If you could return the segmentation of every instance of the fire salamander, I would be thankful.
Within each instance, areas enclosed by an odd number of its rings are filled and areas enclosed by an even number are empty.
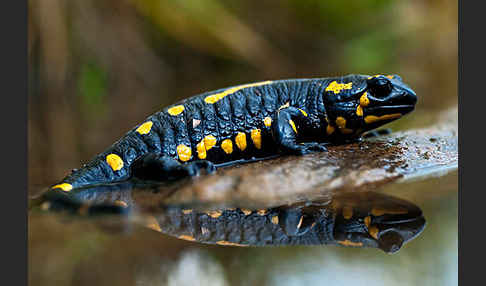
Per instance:
[[[204,93],[184,100],[156,113],[134,128],[102,153],[98,155],[80,169],[74,171],[50,189],[57,191],[68,192],[76,188],[137,178],[144,180],[169,181],[199,174],[202,169],[211,174],[217,167],[285,154],[303,154],[326,151],[325,144],[349,141],[360,137],[363,133],[399,118],[413,110],[417,99],[416,94],[396,75],[383,76],[350,75],[332,78],[275,80],[241,85]]]

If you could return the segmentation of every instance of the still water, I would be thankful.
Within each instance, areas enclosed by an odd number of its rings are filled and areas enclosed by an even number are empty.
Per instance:
[[[457,243],[457,171],[441,177],[391,184],[372,192],[336,194],[321,200],[305,201],[263,209],[248,209],[241,206],[220,209],[205,205],[172,205],[145,212],[143,208],[144,201],[138,201],[128,188],[121,188],[115,192],[91,191],[89,196],[80,192],[75,200],[51,200],[49,204],[43,204],[29,213],[29,285],[261,285],[301,285],[307,283],[321,285],[456,285],[458,260]],[[97,204],[93,207],[86,207],[85,201]]]

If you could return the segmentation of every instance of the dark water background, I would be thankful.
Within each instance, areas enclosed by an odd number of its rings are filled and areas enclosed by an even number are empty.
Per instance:
[[[457,1],[354,0],[350,1],[288,0],[281,1],[255,0],[237,1],[113,0],[53,1],[31,0],[29,8],[29,195],[37,194],[104,149],[149,115],[178,100],[198,93],[241,83],[271,79],[333,76],[352,73],[373,74],[399,74],[417,93],[420,98],[415,112],[391,125],[394,130],[409,129],[430,125],[438,112],[457,103]],[[300,285],[306,283],[333,285],[457,285],[457,171],[443,177],[393,184],[378,190],[410,201],[421,207],[428,224],[421,235],[403,247],[397,254],[389,255],[375,249],[354,249],[338,247],[239,248],[202,245],[169,237],[135,225],[123,234],[115,219],[100,221],[34,213],[29,213],[29,285],[191,285],[195,279],[204,285]]]

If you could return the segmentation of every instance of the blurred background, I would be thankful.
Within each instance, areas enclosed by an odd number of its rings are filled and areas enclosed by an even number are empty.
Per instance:
[[[416,113],[397,122],[396,128],[430,124],[430,114],[457,103],[457,0],[352,0],[346,1],[290,0],[273,1],[267,0],[224,1],[220,0],[89,0],[77,1],[55,0],[30,0],[28,32],[29,88],[29,193],[34,194],[65,176],[72,168],[76,168],[110,145],[146,117],[175,101],[203,92],[241,83],[273,79],[334,76],[354,73],[369,74],[398,74],[417,91],[419,99]]]

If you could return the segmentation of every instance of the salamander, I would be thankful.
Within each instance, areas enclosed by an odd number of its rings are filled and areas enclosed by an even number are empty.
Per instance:
[[[60,182],[49,188],[56,191],[69,192],[76,188],[121,181],[131,178],[160,181],[170,181],[197,175],[203,170],[210,173],[223,166],[288,154],[300,155],[326,151],[326,144],[337,144],[358,139],[362,134],[399,118],[413,110],[417,100],[415,92],[397,75],[349,75],[333,78],[292,79],[268,81],[239,85],[200,94],[178,102],[152,115],[132,129],[116,142],[79,169],[75,169]]]

